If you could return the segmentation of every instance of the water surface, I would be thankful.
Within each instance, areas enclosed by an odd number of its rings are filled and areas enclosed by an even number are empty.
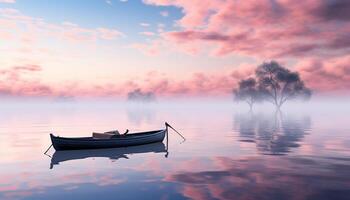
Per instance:
[[[280,113],[276,113],[272,110],[249,112],[245,109],[227,104],[190,105],[172,104],[151,106],[137,105],[119,105],[89,104],[83,106],[76,104],[47,104],[2,106],[0,120],[0,199],[104,199],[319,199],[348,199],[350,195],[350,125],[348,121],[349,111],[345,109],[325,110],[321,107],[313,109],[287,109]],[[188,139],[184,142],[172,131],[166,153],[166,143],[162,143],[130,148],[66,152],[56,152],[52,149],[48,152],[49,157],[42,154],[50,144],[49,132],[62,136],[90,136],[92,131],[104,131],[114,129],[136,131],[158,129],[163,127],[164,121],[168,121]]]

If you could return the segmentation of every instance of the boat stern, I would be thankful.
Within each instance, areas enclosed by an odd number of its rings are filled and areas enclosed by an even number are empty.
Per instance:
[[[53,146],[55,150],[59,150],[59,148],[57,146],[56,136],[54,136],[51,132],[50,134],[50,138],[52,143],[52,147]]]

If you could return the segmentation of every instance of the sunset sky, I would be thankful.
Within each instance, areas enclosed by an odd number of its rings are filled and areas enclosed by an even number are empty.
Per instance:
[[[0,94],[7,96],[46,96],[50,97],[63,96],[86,97],[124,97],[129,91],[139,88],[145,91],[155,92],[157,96],[229,96],[240,79],[252,75],[255,67],[265,61],[275,60],[292,70],[298,71],[308,87],[314,90],[316,94],[349,95],[350,91],[350,1],[342,0],[221,0],[71,0],[50,1],[37,0],[0,0]]]

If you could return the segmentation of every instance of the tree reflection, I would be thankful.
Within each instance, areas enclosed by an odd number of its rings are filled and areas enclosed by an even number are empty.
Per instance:
[[[311,122],[310,117],[308,116],[285,115],[281,112],[277,112],[271,115],[263,114],[262,113],[256,114],[251,112],[246,114],[239,114],[234,117],[234,129],[238,131],[242,142],[248,142],[255,143],[258,151],[263,154],[282,155],[290,152],[292,148],[295,148],[300,146],[299,142],[303,139],[305,135],[309,133]]]
[[[127,112],[128,120],[132,123],[136,125],[139,125],[145,122],[150,123],[154,122],[156,113],[155,109],[154,109],[151,107],[142,106],[138,105],[132,105],[134,106],[130,106],[127,108]]]

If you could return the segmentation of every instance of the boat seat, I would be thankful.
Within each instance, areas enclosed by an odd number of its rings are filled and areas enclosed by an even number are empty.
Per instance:
[[[96,139],[111,139],[113,135],[114,136],[118,134],[109,133],[111,132],[105,133],[97,133],[93,132],[93,138]]]
[[[120,135],[120,132],[117,130],[112,131],[104,132],[104,134],[111,134],[116,135]]]

